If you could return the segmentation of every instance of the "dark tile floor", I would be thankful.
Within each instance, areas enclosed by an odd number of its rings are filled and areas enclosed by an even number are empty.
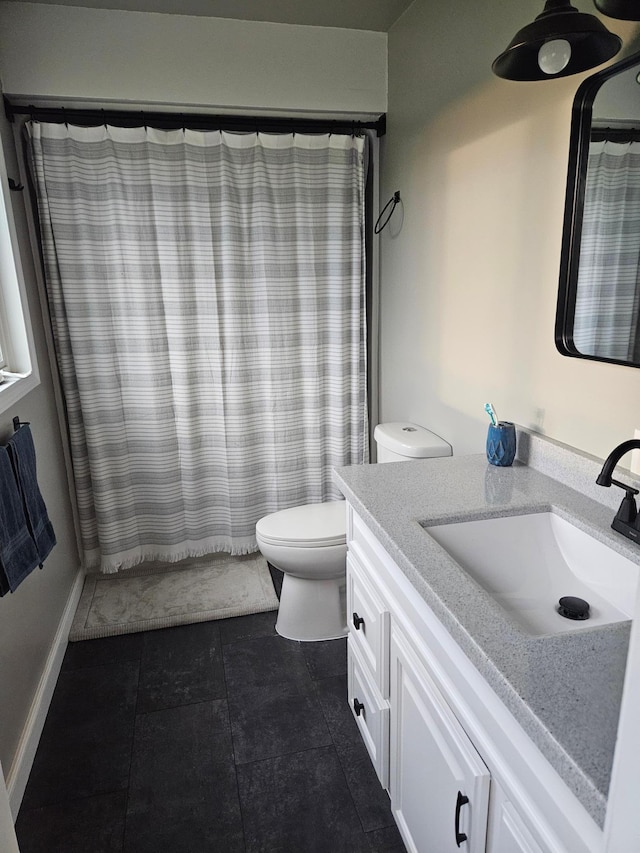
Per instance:
[[[404,848],[390,812],[388,798],[380,786],[346,702],[346,640],[299,644],[279,637],[274,630],[275,612],[149,632],[69,644],[16,826],[21,853],[237,853],[342,853],[403,853]]]

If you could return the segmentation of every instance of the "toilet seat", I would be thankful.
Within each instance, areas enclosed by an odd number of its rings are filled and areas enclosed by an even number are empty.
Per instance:
[[[279,511],[266,516],[259,520],[256,526],[256,535],[263,543],[284,547],[309,548],[318,548],[342,545],[346,545],[346,505],[343,500],[324,503],[303,505]]]

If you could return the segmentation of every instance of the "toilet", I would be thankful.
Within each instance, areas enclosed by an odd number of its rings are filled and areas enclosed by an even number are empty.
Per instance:
[[[276,627],[277,633],[285,638],[301,641],[318,641],[344,637],[347,633],[346,610],[346,505],[343,500],[292,507],[260,518],[256,526],[257,543],[262,554],[270,564],[284,573]],[[448,443],[425,428],[411,423],[395,422],[377,425],[374,432],[379,463],[448,456],[452,455],[452,448]]]

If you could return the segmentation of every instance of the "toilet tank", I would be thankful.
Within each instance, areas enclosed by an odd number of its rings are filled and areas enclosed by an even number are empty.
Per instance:
[[[397,461],[410,461],[413,459],[452,456],[452,447],[440,437],[423,427],[412,423],[393,422],[376,425],[373,436],[377,446],[377,457],[378,463]]]

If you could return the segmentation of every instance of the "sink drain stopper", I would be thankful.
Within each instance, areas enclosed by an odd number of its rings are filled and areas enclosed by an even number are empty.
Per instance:
[[[566,596],[559,599],[559,603],[558,610],[559,614],[566,618],[579,621],[588,619],[590,615],[590,606],[588,602],[578,597],[570,596]]]

